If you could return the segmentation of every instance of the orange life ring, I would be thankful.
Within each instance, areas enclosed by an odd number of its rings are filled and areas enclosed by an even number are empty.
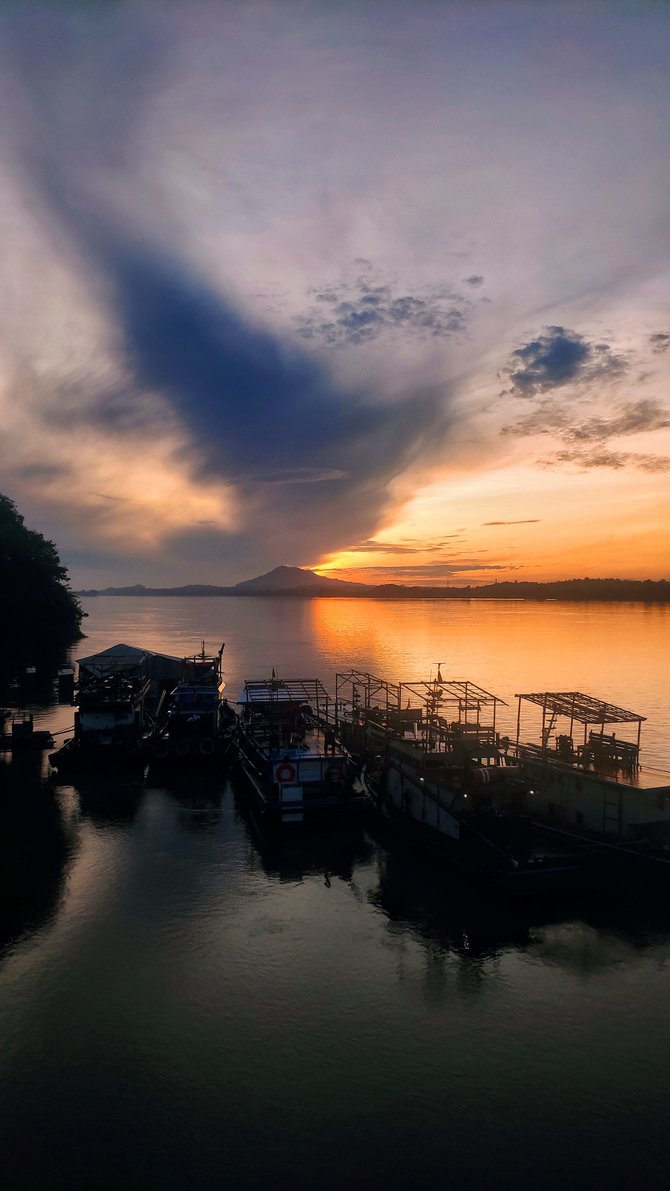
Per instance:
[[[342,780],[343,772],[343,767],[341,762],[337,761],[332,763],[327,767],[325,776],[327,781],[338,783]]]
[[[286,761],[277,767],[276,774],[276,780],[280,783],[287,783],[295,781],[296,777],[296,771],[295,767]]]

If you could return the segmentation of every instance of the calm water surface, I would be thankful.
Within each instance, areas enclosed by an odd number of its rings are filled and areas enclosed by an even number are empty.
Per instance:
[[[156,785],[108,777],[71,786],[46,782],[29,766],[2,769],[2,895],[0,923],[0,1183],[9,1188],[252,1188],[425,1187],[667,1187],[670,1162],[670,895],[621,890],[582,902],[510,907],[446,876],[373,833],[291,840],[277,848],[257,838],[226,775],[183,777]],[[263,600],[87,600],[89,637],[75,655],[124,641],[179,654],[226,641],[226,676],[233,695],[246,677],[318,675],[330,686],[337,668],[359,667],[396,680],[428,677],[438,661],[449,676],[470,678],[507,700],[512,723],[516,691],[577,688],[645,714],[644,758],[668,765],[670,614],[662,607],[543,604]],[[37,717],[55,728],[71,724],[72,708],[45,707]]]

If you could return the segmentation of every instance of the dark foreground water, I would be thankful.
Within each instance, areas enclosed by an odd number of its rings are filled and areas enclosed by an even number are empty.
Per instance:
[[[277,847],[258,839],[226,774],[162,782],[104,779],[60,786],[27,765],[2,773],[0,965],[0,1185],[4,1188],[141,1188],[538,1187],[667,1187],[670,1168],[670,898],[667,892],[617,890],[581,902],[511,907],[452,880],[420,859],[368,830],[331,840],[297,838]],[[270,641],[276,610],[241,600],[234,665],[262,677],[285,647]],[[281,616],[301,672],[335,656],[332,638],[318,633],[299,602]],[[123,615],[145,618],[118,631],[110,605],[92,613],[90,648],[120,640],[149,645],[146,601],[125,601]],[[428,656],[440,632],[482,647],[478,665],[458,670],[487,686],[485,633],[461,620],[434,624],[433,641],[415,645]],[[355,664],[373,649],[373,620],[339,626],[351,643],[362,634]],[[201,630],[187,606],[180,645]],[[69,709],[50,709],[42,715],[60,723]],[[250,603],[258,606],[245,638]]]

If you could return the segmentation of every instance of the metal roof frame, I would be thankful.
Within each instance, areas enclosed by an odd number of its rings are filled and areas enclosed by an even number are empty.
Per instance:
[[[647,718],[578,691],[571,692],[544,692],[517,694],[515,698],[532,703],[553,715],[560,715],[583,724],[642,723]]]
[[[506,705],[505,701],[468,679],[443,680],[438,669],[438,677],[433,680],[421,680],[392,683],[370,673],[353,669],[336,675],[336,700],[338,710],[346,705],[357,711],[372,709],[401,713],[404,707],[410,708],[413,700],[415,704],[425,707],[430,720],[440,719],[447,710],[458,711],[459,722],[472,723],[469,713],[475,712],[477,725],[482,707],[491,707],[493,711],[493,721],[495,726],[496,710],[498,704]],[[346,699],[342,693],[349,690],[351,694]]]
[[[308,703],[317,710],[333,701],[319,678],[295,678],[285,679],[274,678],[262,680],[245,680],[241,698],[237,702],[248,706],[274,704]]]
[[[466,719],[468,711],[473,710],[477,711],[486,706],[506,705],[504,700],[481,687],[468,679],[441,680],[400,683],[402,693],[409,692],[427,705],[433,707],[446,702],[458,705],[459,713],[465,712]]]

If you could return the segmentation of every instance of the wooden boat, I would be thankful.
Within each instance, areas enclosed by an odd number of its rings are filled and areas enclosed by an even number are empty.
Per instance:
[[[284,825],[338,823],[360,820],[368,802],[353,759],[336,735],[331,715],[333,702],[318,679],[277,679],[274,673],[270,680],[246,681],[241,698],[237,732],[237,755],[239,768],[253,813],[265,824]]]
[[[61,773],[66,771],[117,766],[142,765],[144,760],[143,739],[145,727],[145,702],[150,686],[149,680],[115,674],[99,678],[92,676],[85,678],[77,691],[74,721],[74,737],[49,756],[50,765]]]
[[[217,654],[206,654],[204,642],[200,653],[183,659],[182,677],[169,695],[161,701],[157,710],[155,727],[146,744],[147,756],[151,763],[163,762],[185,764],[219,762],[229,753],[236,717],[223,695],[225,684],[222,678],[221,666],[224,644]]]
[[[352,671],[337,676],[337,704],[341,737],[365,764],[364,777],[379,816],[407,843],[415,845],[463,875],[494,885],[513,895],[545,894],[571,890],[585,882],[585,865],[582,846],[550,840],[536,832],[525,805],[525,787],[519,768],[506,757],[495,722],[496,706],[503,701],[469,680],[443,680],[440,672],[435,680],[394,684],[362,672]],[[482,723],[481,711],[492,713],[492,722]]]

